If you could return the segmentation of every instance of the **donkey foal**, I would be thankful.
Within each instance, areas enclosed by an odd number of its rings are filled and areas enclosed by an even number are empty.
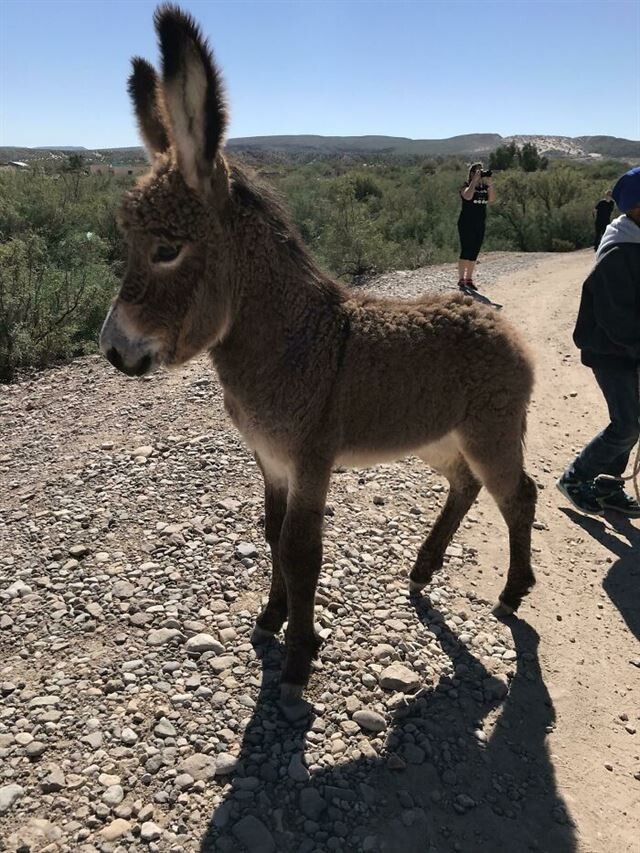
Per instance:
[[[409,579],[412,592],[422,589],[442,566],[447,545],[484,484],[497,503],[509,530],[510,560],[507,583],[500,597],[502,612],[513,612],[535,582],[529,556],[536,495],[535,485],[523,468],[523,443],[527,407],[533,383],[532,363],[515,331],[491,309],[461,295],[429,296],[410,301],[388,300],[349,291],[319,271],[275,198],[222,153],[227,114],[220,78],[209,49],[194,21],[174,6],[162,6],[154,16],[162,58],[162,77],[144,60],[135,58],[129,88],[142,136],[152,163],[150,171],[124,199],[119,220],[128,243],[128,263],[122,286],[104,323],[100,343],[109,362],[128,375],[142,375],[158,365],[179,365],[207,349],[218,373],[229,415],[256,456],[265,481],[266,537],[272,552],[273,571],[268,603],[257,621],[255,640],[272,636],[288,621],[282,683],[283,698],[299,698],[320,644],[313,627],[314,597],[322,559],[322,521],[332,468],[337,464],[365,466],[414,454],[445,475],[450,484],[449,498],[419,552]]]

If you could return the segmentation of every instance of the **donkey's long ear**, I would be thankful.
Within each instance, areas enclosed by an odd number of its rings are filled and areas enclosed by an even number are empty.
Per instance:
[[[164,99],[169,122],[169,134],[177,155],[179,167],[186,182],[196,191],[205,191],[210,184],[215,158],[227,125],[227,113],[222,83],[210,50],[195,21],[174,5],[163,5],[155,13],[155,23],[161,47]]]
[[[162,119],[158,98],[158,80],[155,70],[148,62],[136,56],[132,61],[132,72],[128,81],[128,91],[133,104],[143,142],[150,156],[163,152],[169,148],[169,138]]]

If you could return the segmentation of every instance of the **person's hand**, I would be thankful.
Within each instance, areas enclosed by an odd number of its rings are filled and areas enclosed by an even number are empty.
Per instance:
[[[488,186],[491,186],[492,184],[492,177],[490,176],[488,176],[483,179],[485,184]]]

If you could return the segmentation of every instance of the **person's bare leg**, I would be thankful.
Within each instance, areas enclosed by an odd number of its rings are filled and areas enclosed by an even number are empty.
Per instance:
[[[466,281],[471,282],[473,279],[473,275],[476,263],[475,261],[470,261],[465,261],[466,267],[466,273],[465,277]]]

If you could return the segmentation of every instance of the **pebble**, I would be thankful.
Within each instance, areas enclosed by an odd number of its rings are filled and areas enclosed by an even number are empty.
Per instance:
[[[232,829],[233,834],[238,841],[247,849],[248,853],[275,853],[276,847],[273,837],[263,822],[253,815],[247,815],[237,822]]]
[[[9,810],[25,793],[24,788],[17,784],[12,784],[14,783],[0,787],[0,814],[3,814]]]
[[[288,772],[289,776],[296,782],[307,782],[311,776],[303,761],[303,755],[300,753],[294,753],[289,761]]]
[[[102,800],[107,806],[114,807],[120,804],[124,798],[124,791],[121,785],[116,784],[108,787],[104,792],[102,796]]]
[[[130,821],[120,818],[116,818],[106,826],[100,830],[100,836],[106,841],[114,841],[129,832],[132,825]]]
[[[177,733],[176,729],[170,721],[166,718],[162,717],[154,728],[154,732],[158,737],[165,738],[173,738]]]
[[[150,631],[147,638],[147,643],[152,646],[158,646],[166,644],[174,640],[178,640],[182,641],[184,638],[182,634],[178,629],[172,628],[162,628],[160,629],[155,629]]]
[[[394,663],[384,669],[380,674],[379,681],[382,688],[396,692],[409,693],[415,692],[421,685],[421,681],[418,675],[413,671],[402,664]]]
[[[205,652],[213,651],[216,655],[220,655],[224,650],[224,646],[210,634],[204,633],[199,633],[187,639],[186,648],[189,653],[197,654],[201,654]]]
[[[152,821],[147,821],[142,823],[140,830],[140,838],[146,842],[152,842],[160,838],[163,834],[164,830],[156,823]]]
[[[363,730],[376,733],[382,732],[386,729],[387,725],[383,716],[374,711],[366,709],[356,711],[353,715],[353,719]]]
[[[213,778],[216,774],[216,759],[212,756],[201,753],[196,753],[181,761],[178,765],[179,772],[189,775],[196,780],[205,781]]]

